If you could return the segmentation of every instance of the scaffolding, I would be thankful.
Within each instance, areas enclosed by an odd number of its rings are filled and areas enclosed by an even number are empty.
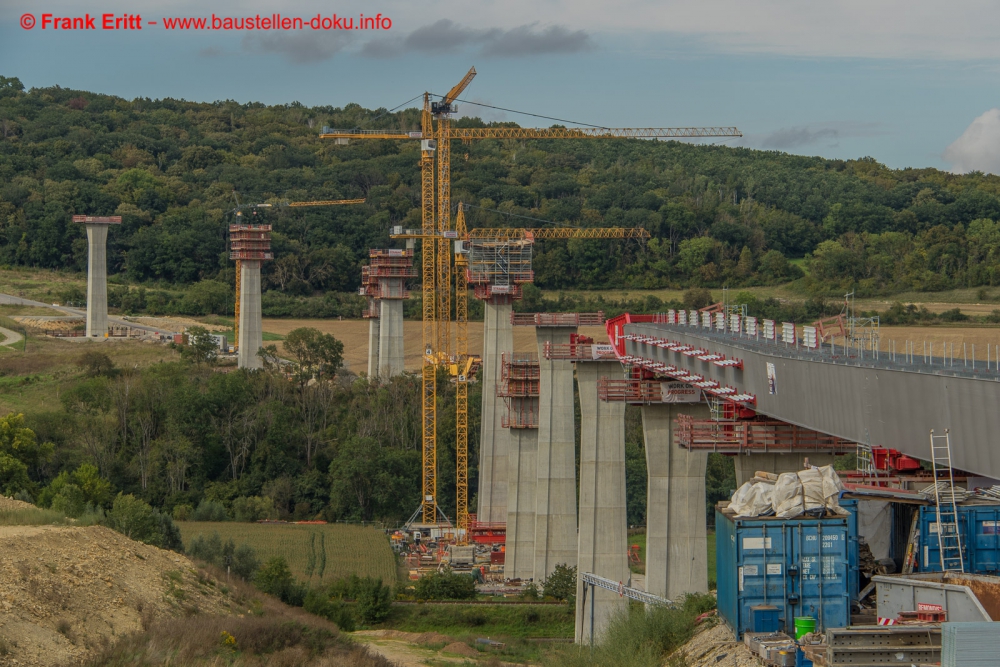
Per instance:
[[[259,225],[249,224],[232,224],[229,226],[230,244],[231,250],[229,259],[241,261],[256,260],[261,261],[274,259],[271,250],[271,234],[272,226],[268,224]]]
[[[762,419],[724,421],[711,419],[695,419],[689,415],[680,414],[675,421],[675,441],[680,447],[690,450],[706,450],[728,454],[755,453],[796,453],[804,451],[816,451],[834,454],[845,454],[855,451],[855,443],[833,436],[785,422]]]
[[[880,316],[860,317],[856,316],[855,301],[855,295],[853,291],[845,295],[845,302],[841,313],[845,326],[844,334],[849,346],[863,349],[876,350],[879,344],[880,332]]]
[[[515,326],[560,327],[598,326],[605,324],[603,310],[596,313],[511,313],[511,324]]]
[[[469,241],[469,260],[467,272],[468,283],[473,286],[477,298],[488,299],[495,295],[508,295],[512,300],[520,297],[521,285],[532,282],[534,277],[532,269],[532,251],[533,241],[529,239],[474,239]]]
[[[501,427],[506,428],[538,428],[540,384],[540,366],[537,353],[515,352],[501,354],[501,380],[496,386],[496,396],[503,398],[507,408],[507,416],[501,416]]]

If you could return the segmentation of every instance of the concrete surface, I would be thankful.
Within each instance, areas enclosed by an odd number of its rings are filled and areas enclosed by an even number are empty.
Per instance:
[[[624,402],[603,402],[597,396],[598,377],[622,378],[622,366],[616,362],[581,362],[577,364],[581,419],[578,573],[587,572],[624,583],[628,581],[626,493],[625,488]],[[598,642],[613,615],[627,603],[617,593],[595,588],[584,609],[582,595],[582,580],[578,579],[577,588],[575,638],[577,643],[590,643],[591,631]]]
[[[381,299],[380,304],[379,331],[378,362],[378,374],[381,379],[385,380],[403,373],[404,369],[403,303],[400,299]]]
[[[836,457],[829,454],[820,454],[813,452],[806,452],[799,454],[754,454],[738,455],[734,457],[737,487],[754,478],[756,470],[778,474],[789,472],[797,472],[804,469],[804,460],[808,457],[810,465],[820,466],[832,464]]]
[[[369,322],[368,353],[367,373],[369,378],[377,378],[379,371],[379,344],[380,320],[377,318],[370,318]]]
[[[483,388],[482,399],[479,480],[477,507],[478,520],[482,522],[505,522],[507,518],[507,478],[509,442],[509,431],[502,427],[502,416],[506,414],[506,408],[502,399],[496,398],[495,389],[501,378],[501,354],[513,352],[513,335],[510,317],[512,307],[510,303],[491,303],[485,301],[483,363],[480,375]]]
[[[646,591],[673,600],[687,593],[708,593],[706,509],[705,478],[708,452],[690,452],[677,446],[673,440],[673,422],[678,414],[687,414],[699,419],[709,418],[707,404],[645,405],[641,407],[648,476],[646,535]]]
[[[534,575],[534,548],[536,515],[536,480],[538,437],[538,429],[508,429],[509,433],[506,547],[504,578],[531,579]]]
[[[254,369],[262,367],[262,361],[258,355],[258,352],[263,345],[262,332],[261,291],[260,272],[261,262],[257,260],[242,260],[241,268],[240,315],[238,348],[238,367]]]
[[[536,332],[540,369],[540,384],[535,523],[533,577],[535,581],[544,581],[560,563],[571,567],[577,565],[577,506],[574,383],[574,364],[567,360],[545,360],[544,347],[546,342],[568,342],[569,334],[576,332],[576,328],[538,327]]]
[[[107,292],[107,266],[106,249],[108,230],[108,224],[91,224],[86,224],[88,243],[88,269],[87,292],[86,337],[104,337],[108,331]]]

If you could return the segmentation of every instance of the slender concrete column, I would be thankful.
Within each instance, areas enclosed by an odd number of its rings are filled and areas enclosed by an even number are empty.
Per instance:
[[[708,452],[690,452],[677,446],[673,439],[673,421],[681,412],[702,420],[710,415],[705,404],[643,405],[641,409],[648,472],[646,558],[646,591],[673,600],[687,593],[708,593],[705,473],[706,475]]]
[[[492,303],[486,300],[485,305],[482,380],[482,399],[478,502],[477,519],[482,522],[505,522],[507,518],[507,480],[509,441],[509,430],[502,427],[502,415],[507,413],[502,399],[496,397],[495,388],[501,379],[501,354],[513,352],[512,327],[510,317],[512,309],[511,303]]]
[[[394,376],[402,374],[404,369],[403,300],[395,299],[381,299],[380,304],[379,331],[378,362],[378,375],[384,381]]]
[[[108,224],[95,224],[87,223],[86,227],[89,247],[86,332],[86,337],[104,337],[108,330],[107,295],[107,266],[106,249],[108,230]]]
[[[262,361],[257,353],[263,345],[262,334],[261,288],[260,274],[261,262],[257,260],[242,260],[241,267],[240,313],[238,349],[238,367],[253,369],[262,367]]]
[[[797,454],[752,454],[735,456],[735,467],[737,487],[753,479],[755,471],[764,471],[778,474],[786,472],[797,472],[803,469],[804,459],[808,458],[811,465],[820,466],[832,464],[836,457],[830,454],[810,452],[805,452]]]
[[[625,487],[624,402],[602,402],[597,395],[598,377],[622,378],[622,366],[617,362],[580,362],[577,366],[581,414],[580,482],[578,572],[595,574],[615,581],[628,582],[626,494]],[[627,604],[616,592],[592,588],[584,608],[581,581],[578,577],[577,590],[575,639],[577,643],[589,643],[592,631],[595,639],[600,639],[612,616]]]
[[[536,332],[540,369],[540,384],[538,440],[533,579],[538,582],[544,581],[553,571],[556,565],[576,566],[578,545],[577,526],[577,503],[575,443],[574,369],[571,360],[545,360],[544,352],[545,342],[568,343],[569,335],[576,332],[576,327],[537,327]]]
[[[536,517],[536,478],[538,435],[538,429],[509,429],[508,478],[506,541],[504,576],[509,579],[529,579],[533,577],[534,546]]]
[[[369,379],[373,379],[379,376],[379,354],[380,322],[378,318],[369,318],[368,360],[367,371]]]

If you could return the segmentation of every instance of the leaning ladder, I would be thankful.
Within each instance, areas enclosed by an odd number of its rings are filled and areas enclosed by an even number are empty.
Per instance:
[[[934,488],[936,512],[936,527],[938,536],[941,568],[945,572],[964,572],[963,550],[958,525],[958,515],[955,496],[949,429],[945,429],[944,435],[935,435],[933,428],[930,432],[931,457],[934,479]],[[947,482],[947,489],[943,488]]]

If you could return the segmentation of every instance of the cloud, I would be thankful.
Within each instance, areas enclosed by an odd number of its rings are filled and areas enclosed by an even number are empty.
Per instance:
[[[480,29],[464,26],[449,19],[442,19],[433,23],[415,29],[403,38],[379,38],[367,42],[360,51],[361,55],[379,58],[394,58],[410,53],[437,55],[461,52],[472,47],[478,47],[475,52],[485,57],[515,57],[575,53],[597,48],[589,33],[583,30],[572,30],[560,25],[553,25],[540,29],[537,23],[520,25],[506,30],[498,28]]]
[[[792,151],[811,145],[823,144],[827,147],[837,147],[841,139],[882,136],[885,132],[880,123],[849,121],[833,121],[806,125],[780,128],[765,134],[756,134],[746,135],[733,145],[738,145],[769,150]]]
[[[966,173],[972,171],[979,171],[996,174],[1000,174],[1000,108],[993,108],[976,118],[966,129],[961,136],[948,146],[943,155],[943,159],[952,164],[953,173]]]
[[[327,33],[307,31],[301,32],[254,33],[246,35],[242,40],[242,46],[245,51],[255,53],[278,54],[295,63],[311,63],[329,60],[351,43],[351,33]]]

